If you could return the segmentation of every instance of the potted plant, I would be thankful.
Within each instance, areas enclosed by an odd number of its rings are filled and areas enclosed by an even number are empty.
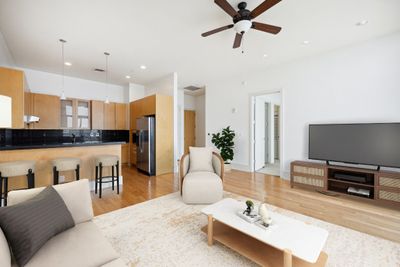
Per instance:
[[[225,171],[230,171],[231,169],[231,161],[233,160],[234,154],[233,147],[234,149],[234,142],[233,140],[235,136],[235,132],[229,128],[231,127],[229,126],[225,128],[220,132],[215,134],[212,134],[212,143],[220,150],[220,154],[224,161],[224,166]]]

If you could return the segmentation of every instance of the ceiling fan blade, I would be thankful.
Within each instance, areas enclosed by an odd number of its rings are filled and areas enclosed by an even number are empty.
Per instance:
[[[258,6],[252,11],[251,11],[250,15],[252,19],[253,19],[265,12],[267,10],[275,5],[281,1],[282,0],[266,0]]]
[[[242,40],[243,34],[236,33],[236,35],[234,41],[233,48],[236,49],[234,48],[239,48],[241,46],[241,42]]]
[[[232,28],[234,25],[232,24],[230,25],[224,26],[201,34],[203,37],[207,37],[208,36],[222,31],[225,30]]]
[[[228,0],[215,0],[214,2],[227,13],[232,17],[234,17],[239,14],[238,13],[227,1]]]
[[[283,28],[276,26],[267,24],[256,22],[252,22],[252,28],[257,30],[273,34],[278,34],[281,30]]]

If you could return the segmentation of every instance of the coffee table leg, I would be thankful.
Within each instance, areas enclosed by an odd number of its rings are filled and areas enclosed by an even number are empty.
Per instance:
[[[213,219],[212,215],[208,215],[208,245],[211,246],[213,245]]]
[[[292,267],[292,254],[290,250],[285,249],[284,252],[284,267]]]

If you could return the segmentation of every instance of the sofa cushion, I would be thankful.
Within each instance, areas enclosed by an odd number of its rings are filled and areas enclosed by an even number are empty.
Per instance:
[[[119,259],[116,259],[101,266],[102,267],[125,267],[127,266],[122,259],[118,258]]]
[[[185,177],[183,181],[183,187],[182,193],[183,201],[188,204],[207,204],[214,203],[222,199],[223,195],[223,188],[222,181],[220,177],[214,173],[210,172],[189,172]]]
[[[201,171],[208,172],[214,172],[213,166],[212,163],[212,152],[213,152],[212,148],[206,147],[189,147],[189,151],[190,163],[189,172],[203,172]]]
[[[110,262],[120,257],[105,238],[102,233],[93,222],[84,222],[54,237],[47,242],[32,258],[24,267],[69,267],[73,266],[86,267],[97,267]]]
[[[72,182],[53,186],[54,188],[60,195],[64,201],[74,220],[75,224],[78,224],[82,222],[90,221],[93,217],[93,211],[91,199],[90,194],[89,182],[86,178],[81,180]],[[33,188],[35,189],[19,190],[9,192],[8,197],[8,205],[14,205],[20,203],[33,197],[42,191],[45,188]]]
[[[11,265],[11,256],[10,251],[7,240],[6,239],[0,227],[0,266],[3,267],[10,267]]]
[[[46,188],[37,195],[30,199],[17,205],[0,208],[0,225],[12,249],[13,254],[19,266],[24,266],[39,249],[50,239],[54,236],[74,226],[74,221],[69,211],[61,197],[52,186]]]

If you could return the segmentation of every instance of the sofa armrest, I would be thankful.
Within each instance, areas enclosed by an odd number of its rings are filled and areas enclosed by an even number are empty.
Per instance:
[[[222,158],[218,153],[214,152],[213,153],[212,159],[212,163],[214,170],[214,171],[223,181],[224,171],[224,162]]]
[[[78,224],[83,222],[90,221],[93,217],[93,211],[91,198],[90,193],[89,181],[86,178],[81,180],[72,182],[53,186],[54,188],[59,194],[64,201],[74,220],[75,224]],[[43,186],[42,188],[38,188],[23,190],[18,190],[9,192],[8,197],[8,205],[14,205],[20,203],[29,199],[35,196],[41,192],[44,188]]]
[[[189,153],[186,153],[181,157],[180,162],[179,176],[180,186],[181,196],[182,194],[182,188],[183,180],[187,173],[188,173],[190,164],[189,158]]]
[[[11,267],[11,256],[10,249],[8,245],[8,243],[4,235],[2,230],[0,228],[0,266],[5,267]]]

